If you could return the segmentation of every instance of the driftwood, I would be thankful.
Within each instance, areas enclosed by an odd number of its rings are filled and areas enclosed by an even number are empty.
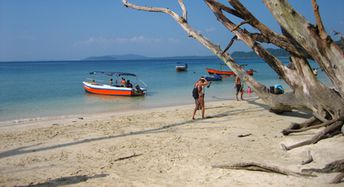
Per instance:
[[[328,126],[323,130],[318,133],[310,139],[308,140],[303,141],[290,146],[287,146],[283,144],[281,144],[282,148],[283,149],[287,151],[292,149],[306,145],[318,143],[317,142],[320,140],[327,137],[332,134],[336,134],[337,131],[339,131],[343,124],[343,122],[341,121],[337,121]]]
[[[344,177],[344,173],[341,173],[335,177],[330,183],[334,184],[339,183],[341,182]]]
[[[309,150],[308,149],[307,155],[307,159],[301,162],[303,163],[300,164],[304,165],[312,162],[313,160],[313,158]]]
[[[251,133],[246,133],[248,134],[242,134],[237,136],[241,138],[242,137],[246,137],[252,135]]]
[[[258,171],[266,172],[271,173],[275,173],[284,175],[301,176],[312,177],[316,176],[311,174],[312,173],[306,173],[294,172],[286,169],[282,169],[275,166],[271,166],[259,163],[249,162],[246,162],[242,163],[238,163],[230,165],[216,165],[212,166],[212,168],[231,169],[241,170]]]
[[[306,173],[310,174],[314,172],[323,173],[327,173],[340,172],[342,172],[338,175],[333,179],[332,179],[330,183],[340,183],[344,177],[344,159],[342,160],[337,160],[330,163],[326,165],[325,166],[325,167],[321,169],[315,168],[306,169],[302,169],[301,173]]]
[[[291,133],[302,132],[311,129],[329,125],[331,123],[324,123],[322,122],[318,119],[313,116],[309,119],[305,121],[302,123],[293,123],[287,128],[282,131],[283,135],[289,135]],[[320,125],[320,126],[317,125],[321,124]],[[333,120],[332,122],[334,122]]]
[[[340,172],[344,172],[344,159],[342,160],[337,160],[330,163],[326,165],[325,166],[324,168],[320,169],[315,168],[305,169],[302,170],[303,174],[304,172],[309,173],[315,172],[322,173],[327,173]]]
[[[114,162],[123,160],[128,159],[139,156],[143,155],[142,154],[138,154],[134,153],[134,154],[129,156],[117,158],[118,159],[114,160]]]

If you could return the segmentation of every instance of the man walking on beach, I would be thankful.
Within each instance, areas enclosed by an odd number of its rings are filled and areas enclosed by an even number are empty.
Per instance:
[[[240,77],[238,76],[236,76],[235,80],[236,96],[236,100],[239,101],[238,97],[239,91],[240,93],[240,97],[242,101],[243,99],[243,88]]]

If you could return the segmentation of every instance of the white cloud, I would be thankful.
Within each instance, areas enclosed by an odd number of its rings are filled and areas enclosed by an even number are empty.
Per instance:
[[[214,27],[208,27],[210,28],[206,28],[205,31],[207,33],[215,32],[216,30],[216,28]]]
[[[167,41],[169,43],[175,44],[180,43],[180,40],[175,38],[168,38]]]

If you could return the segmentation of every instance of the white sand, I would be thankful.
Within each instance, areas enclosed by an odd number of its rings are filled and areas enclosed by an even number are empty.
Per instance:
[[[0,124],[0,186],[51,185],[92,186],[289,186],[343,186],[343,183],[335,185],[327,184],[337,174],[317,174],[317,177],[299,177],[253,171],[222,169],[212,168],[212,165],[227,164],[252,161],[266,164],[298,172],[305,168],[321,168],[326,164],[335,160],[344,158],[344,136],[339,136],[321,141],[316,144],[302,147],[286,152],[281,149],[280,144],[284,143],[289,145],[311,137],[319,131],[318,129],[284,137],[280,131],[289,126],[291,122],[301,122],[308,116],[301,113],[292,113],[288,116],[281,116],[268,112],[263,104],[254,102],[220,101],[207,104],[206,115],[211,118],[191,121],[193,105],[152,109],[141,111],[83,116],[58,117],[46,119],[32,120],[16,123],[8,122]],[[301,165],[309,149],[315,161],[307,165]],[[251,133],[251,135],[240,139],[237,135]],[[197,118],[201,117],[198,111]]]

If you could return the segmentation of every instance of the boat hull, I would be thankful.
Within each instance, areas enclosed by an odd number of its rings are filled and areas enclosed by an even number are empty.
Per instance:
[[[96,84],[89,82],[83,82],[83,87],[86,92],[94,94],[106,95],[123,96],[140,96],[145,95],[145,90],[143,89],[140,90],[142,91],[138,91],[132,88],[120,87],[107,85],[101,84]]]
[[[178,72],[187,71],[187,67],[185,66],[176,66],[176,71]]]
[[[235,76],[235,73],[232,71],[224,71],[208,68],[207,67],[207,72],[210,74],[224,75],[231,76]],[[247,74],[252,76],[254,72],[255,71],[251,69],[246,71]]]
[[[176,65],[176,71],[178,72],[187,71],[188,65],[186,64],[180,64],[180,63]]]
[[[188,70],[184,67],[176,67],[176,71],[179,72],[185,71]]]
[[[205,77],[206,80],[209,81],[221,81],[222,79],[221,75],[213,74],[213,75]]]

